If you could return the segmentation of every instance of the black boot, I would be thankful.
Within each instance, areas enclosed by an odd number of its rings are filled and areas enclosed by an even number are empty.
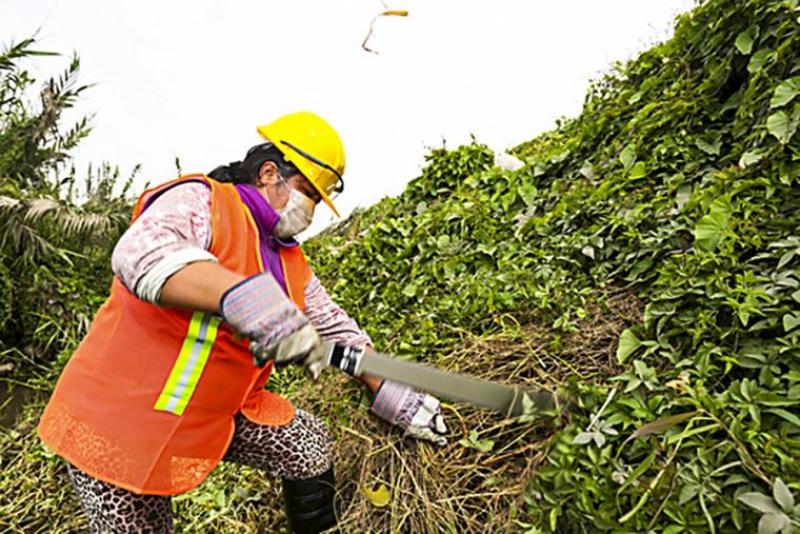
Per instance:
[[[316,534],[335,525],[336,519],[333,507],[334,494],[335,492],[333,466],[329,470],[315,477],[299,480],[283,479],[283,491],[289,525],[292,531],[297,534]]]

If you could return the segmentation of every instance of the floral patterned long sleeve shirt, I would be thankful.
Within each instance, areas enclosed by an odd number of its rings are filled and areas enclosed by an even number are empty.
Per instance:
[[[121,237],[114,250],[112,257],[112,269],[123,284],[140,298],[149,302],[157,302],[164,284],[170,276],[188,264],[198,261],[217,261],[209,250],[211,237],[210,190],[206,185],[198,182],[189,182],[172,187],[154,200]],[[323,339],[349,345],[371,344],[371,339],[346,312],[333,301],[317,277],[313,274],[305,289],[305,314]]]

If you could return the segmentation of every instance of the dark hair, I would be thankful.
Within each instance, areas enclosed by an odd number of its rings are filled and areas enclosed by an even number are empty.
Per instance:
[[[271,143],[268,142],[251,147],[248,151],[243,161],[237,161],[217,167],[208,173],[209,177],[220,182],[252,184],[256,182],[260,169],[264,162],[271,161],[277,166],[278,170],[283,177],[287,178],[301,172],[291,163],[286,161],[282,153]]]

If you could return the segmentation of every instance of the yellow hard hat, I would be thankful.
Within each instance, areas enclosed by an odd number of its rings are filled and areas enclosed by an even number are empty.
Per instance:
[[[335,196],[343,190],[344,183],[342,177],[345,167],[345,157],[344,148],[339,136],[332,126],[319,116],[310,112],[297,112],[280,117],[269,124],[256,127],[259,133],[278,148],[286,160],[292,163],[308,179],[335,214],[340,215],[332,201]]]

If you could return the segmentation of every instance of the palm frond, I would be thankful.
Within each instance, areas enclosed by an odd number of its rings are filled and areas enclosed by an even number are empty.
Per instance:
[[[8,211],[18,207],[21,203],[20,199],[4,195],[0,195],[0,210],[4,210]]]
[[[20,218],[10,224],[4,226],[0,232],[0,249],[8,247],[21,258],[30,262],[35,262],[51,255],[56,249],[55,245],[49,241],[34,227],[24,223]]]
[[[30,199],[25,202],[26,207],[22,217],[23,220],[29,223],[34,223],[40,220],[43,216],[51,214],[62,208],[61,204],[56,200],[49,198],[33,198],[35,199]]]

